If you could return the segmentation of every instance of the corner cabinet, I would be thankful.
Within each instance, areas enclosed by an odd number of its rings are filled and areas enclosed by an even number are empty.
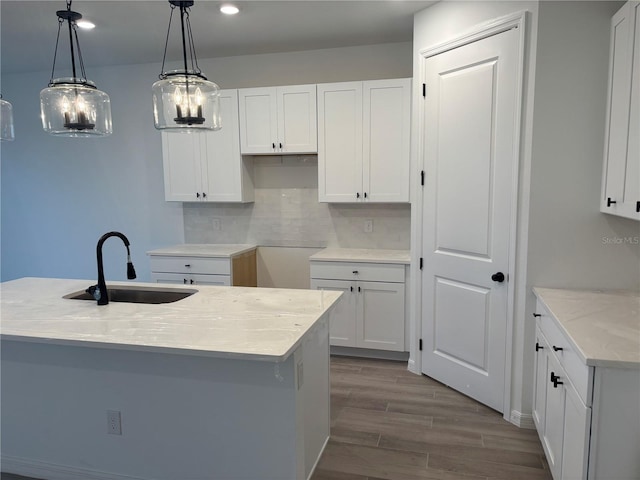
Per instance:
[[[384,80],[322,84],[318,84],[318,155],[319,177],[319,201],[340,203],[369,202],[388,203],[409,201],[410,141],[410,113],[411,79]]]
[[[220,105],[223,125],[221,130],[196,133],[177,133],[163,132],[162,137],[165,189],[165,200],[170,201],[193,202],[253,202],[254,196],[251,159],[242,159],[240,155],[238,121],[238,101],[237,90],[221,90]]]
[[[241,154],[301,154],[317,152],[317,134],[316,85],[306,85],[239,89],[239,111],[241,150]]]
[[[536,327],[533,402],[532,411],[535,424],[554,480],[603,479],[627,479],[640,478],[640,457],[638,453],[640,434],[640,367],[589,366],[579,357],[577,344],[571,340],[566,331],[539,299],[536,308]],[[570,321],[582,318],[575,312]],[[598,335],[598,325],[593,334]]]
[[[607,120],[606,124],[604,162],[601,201],[601,212],[608,213],[640,221],[640,30],[640,1],[629,1],[612,18],[610,49]]]
[[[347,262],[310,261],[311,289],[345,292],[331,316],[330,325],[330,344],[335,346],[352,347],[404,352],[405,328],[405,265]]]

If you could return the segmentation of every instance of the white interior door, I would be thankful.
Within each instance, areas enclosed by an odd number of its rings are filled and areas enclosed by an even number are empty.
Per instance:
[[[425,182],[423,202],[423,253],[425,263],[422,280],[422,305],[423,339],[422,372],[501,412],[504,403],[509,254],[512,207],[513,175],[518,158],[516,150],[517,129],[519,33],[516,28],[424,59],[426,91],[423,133]],[[499,271],[506,277],[502,282],[491,279]]]

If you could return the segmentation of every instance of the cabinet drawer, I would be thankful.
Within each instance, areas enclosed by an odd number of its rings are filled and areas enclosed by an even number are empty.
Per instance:
[[[338,262],[312,262],[310,264],[310,274],[311,278],[324,279],[351,280],[371,281],[405,283],[405,265],[397,264],[354,263]]]
[[[225,275],[231,275],[230,259],[226,258],[188,257],[164,256],[152,256],[150,259],[151,271],[156,272],[206,274]]]
[[[152,282],[156,283],[173,284],[196,285],[207,285],[230,286],[231,282],[230,276],[226,275],[193,274],[169,273],[160,273],[152,272],[151,275]]]
[[[554,355],[566,372],[569,379],[575,388],[585,405],[590,406],[591,402],[593,378],[593,369],[582,362],[572,344],[561,330],[556,321],[545,308],[540,301],[537,301],[536,308],[536,313],[542,315],[537,320],[540,330],[548,342],[549,346],[549,354]]]

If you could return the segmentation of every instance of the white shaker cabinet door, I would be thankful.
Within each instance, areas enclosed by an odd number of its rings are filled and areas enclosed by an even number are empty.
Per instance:
[[[362,179],[363,146],[362,141],[362,82],[346,82],[333,84],[321,84],[317,86],[318,104],[318,138],[319,202],[355,202],[363,200]]]
[[[356,343],[357,347],[395,351],[404,351],[405,301],[405,285],[398,283],[370,282],[358,282],[357,289],[359,317]]]
[[[192,202],[200,200],[202,193],[202,173],[201,169],[202,145],[200,134],[162,132],[163,163],[165,184],[165,200],[172,201]]]
[[[254,196],[251,168],[252,164],[250,159],[244,160],[240,153],[240,143],[238,111],[238,90],[222,90],[220,98],[220,111],[223,123],[222,128],[218,131],[202,133],[204,150],[202,166],[203,174],[203,191],[206,201],[217,202],[253,202]]]
[[[392,80],[363,81],[363,195],[366,201],[377,202],[409,202],[410,140],[410,113],[411,79],[392,79]]]
[[[345,292],[330,315],[330,344],[338,346],[355,346],[356,342],[356,302],[357,298],[353,293],[355,282],[348,281],[334,280],[311,279],[310,285],[311,289],[333,291]]]
[[[264,88],[254,88],[240,89],[238,102],[239,106],[240,133],[241,145],[240,149],[242,154],[263,154],[276,152],[277,130],[277,103],[275,86]]]
[[[277,110],[278,134],[276,148],[281,153],[317,153],[317,122],[316,99],[316,84],[310,85],[301,85],[277,87]]]

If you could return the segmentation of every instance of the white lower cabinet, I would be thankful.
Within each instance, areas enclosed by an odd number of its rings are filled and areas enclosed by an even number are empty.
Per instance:
[[[391,265],[333,262],[311,262],[311,289],[341,291],[345,293],[331,316],[330,331],[330,345],[394,351],[404,351],[405,325],[405,265]]]
[[[588,366],[578,358],[575,345],[567,337],[559,323],[539,301],[536,308],[536,335],[534,372],[533,417],[554,480],[607,479],[631,480],[640,478],[640,373],[637,369]]]

